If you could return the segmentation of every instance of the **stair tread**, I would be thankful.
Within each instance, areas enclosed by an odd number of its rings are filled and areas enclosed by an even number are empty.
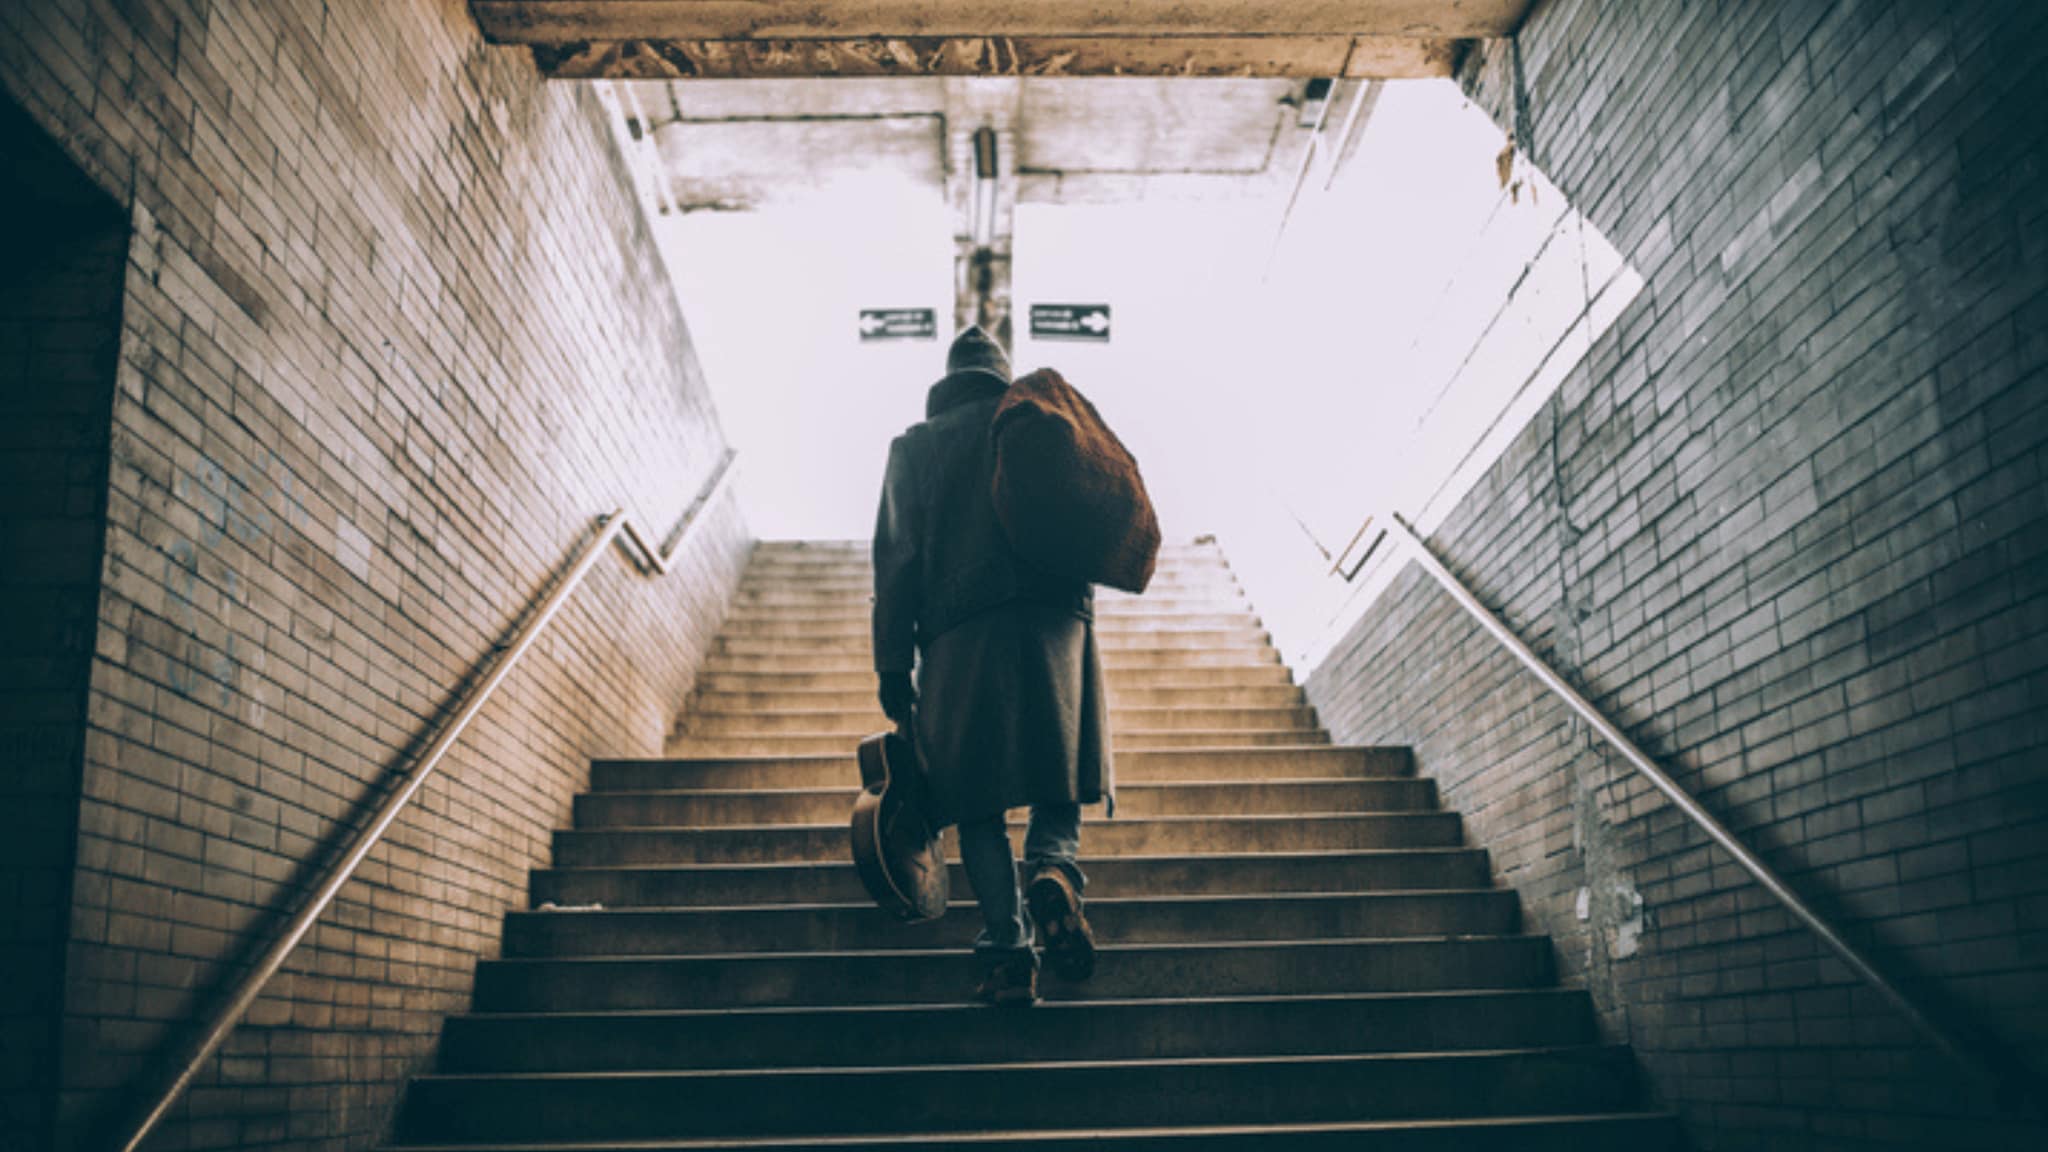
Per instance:
[[[1012,1075],[1029,1071],[1299,1066],[1322,1064],[1370,1064],[1400,1061],[1446,1063],[1561,1054],[1608,1053],[1626,1050],[1626,1044],[1596,1043],[1446,1051],[1374,1052],[1330,1054],[1053,1060],[956,1064],[904,1064],[865,1066],[805,1066],[758,1069],[662,1069],[611,1071],[467,1073],[428,1073],[415,1077],[415,1083],[450,1083],[511,1080],[531,1082],[615,1081],[633,1079],[688,1081],[706,1079],[900,1076],[907,1073]]]
[[[969,1132],[865,1133],[856,1135],[579,1142],[385,1144],[382,1152],[512,1152],[593,1152],[600,1149],[659,1151],[663,1150],[773,1148],[789,1146],[867,1148],[927,1144],[990,1144],[1060,1140],[1090,1141],[1112,1136],[1118,1140],[1204,1136],[1248,1136],[1320,1133],[1374,1133],[1440,1129],[1452,1131],[1525,1128],[1529,1126],[1592,1126],[1617,1123],[1676,1123],[1675,1113],[1647,1109],[1642,1111],[1518,1115],[1244,1125],[1139,1126],[1130,1128],[1028,1129]]]
[[[1184,781],[1160,780],[1119,782],[1117,791],[1158,791],[1172,789],[1208,790],[1214,791],[1277,786],[1341,789],[1361,785],[1391,784],[1414,785],[1424,781],[1396,778],[1276,777],[1237,781],[1193,779]],[[844,785],[828,787],[603,789],[601,795],[617,798],[675,796],[710,797],[735,796],[831,796],[854,795],[863,790],[857,780]]]
[[[1313,861],[1441,855],[1446,856],[1470,855],[1481,851],[1475,848],[1422,846],[1412,848],[1380,849],[1339,849],[1293,852],[1224,852],[1136,854],[1116,857],[1092,856],[1084,851],[1079,858],[1080,864],[1115,862],[1245,860],[1282,861]],[[812,870],[828,867],[853,868],[851,861],[827,863],[800,861],[778,861],[758,863],[708,862],[675,864],[558,866],[534,870],[538,872],[689,872],[712,871],[749,872],[769,870]]]
[[[1162,1011],[1199,1011],[1214,1005],[1218,1008],[1330,1004],[1385,1004],[1447,1000],[1508,1002],[1512,1000],[1572,1000],[1586,994],[1576,988],[1447,988],[1438,992],[1316,992],[1312,994],[1267,994],[1263,996],[1174,996],[1109,998],[1105,1000],[1045,1000],[1035,1007],[1043,1013],[1088,1013],[1102,1009],[1158,1009]],[[722,1021],[744,1017],[810,1017],[829,1020],[838,1017],[884,1017],[909,1013],[969,1018],[987,1016],[987,1004],[914,1002],[894,1004],[748,1004],[721,1009],[583,1009],[579,1011],[479,1011],[463,1013],[454,1019],[508,1023],[524,1021]]]
[[[1293,891],[1275,890],[1247,893],[1141,896],[1089,896],[1087,906],[1090,910],[1141,905],[1210,904],[1214,903],[1335,902],[1346,900],[1410,900],[1437,897],[1512,896],[1511,890],[1497,887],[1469,887],[1386,891]],[[872,902],[835,901],[828,902],[716,905],[640,905],[586,909],[511,909],[507,916],[545,917],[730,914],[755,912],[781,914],[806,911],[868,912]],[[972,897],[949,900],[948,909],[971,909],[977,906]]]
[[[885,1147],[905,1144],[998,1143],[1058,1139],[1087,1140],[1110,1136],[1121,1139],[1206,1135],[1259,1135],[1293,1133],[1368,1133],[1428,1129],[1468,1130],[1507,1129],[1532,1125],[1595,1125],[1603,1123],[1655,1121],[1676,1122],[1675,1113],[1647,1109],[1642,1111],[1410,1119],[1250,1125],[1159,1126],[1107,1129],[1040,1129],[953,1133],[864,1134],[844,1136],[779,1137],[641,1141],[383,1145],[384,1152],[484,1152],[496,1149],[532,1149],[536,1152],[580,1152],[593,1149],[650,1150],[804,1146],[809,1147]]]
[[[1321,744],[1281,745],[1270,744],[1246,746],[1191,746],[1166,749],[1142,749],[1119,752],[1117,757],[1177,757],[1220,753],[1243,754],[1255,758],[1275,758],[1282,754],[1309,753],[1324,755],[1347,754],[1390,754],[1404,752],[1397,746]],[[850,749],[840,753],[766,753],[692,756],[608,757],[593,759],[596,766],[663,764],[675,765],[773,763],[790,761],[856,763],[856,753]]]
[[[1237,813],[1226,815],[1164,815],[1103,817],[1098,820],[1084,818],[1085,822],[1098,825],[1190,824],[1253,822],[1347,820],[1365,818],[1392,818],[1426,820],[1441,820],[1456,815],[1445,809],[1349,812]],[[726,833],[828,829],[839,832],[845,832],[844,822],[835,821],[830,823],[679,825],[635,825],[588,829],[581,828],[557,829],[557,834],[595,837],[649,833],[710,832]],[[1013,818],[1006,823],[1012,827],[1024,827],[1024,821]]]
[[[952,1003],[968,1001],[979,965],[962,944],[932,942],[908,947],[706,952],[676,946],[664,953],[511,956],[479,962],[476,1004],[481,1007],[624,1008],[712,1007],[769,1004]],[[1159,994],[1270,994],[1286,991],[1423,991],[1555,987],[1551,938],[1545,935],[1499,931],[1458,937],[1353,937],[1337,933],[1296,940],[1197,939],[1101,944],[1102,964],[1093,980],[1080,984],[1044,983],[1040,989],[1047,1003],[1154,997]]]
[[[667,960],[766,961],[800,960],[807,961],[849,957],[870,957],[898,963],[918,958],[960,959],[965,954],[957,947],[934,948],[868,949],[838,949],[807,951],[762,951],[711,953],[689,952],[606,955],[540,956],[506,956],[484,962],[495,965],[526,964],[640,964]],[[1433,944],[1547,940],[1547,935],[1536,933],[1477,933],[1473,934],[1384,937],[1320,937],[1313,939],[1252,940],[1248,939],[1098,944],[1097,955],[1151,952],[1249,950],[1291,948],[1406,946]],[[1085,984],[1064,989],[1078,994],[1087,991]]]
[[[1336,1004],[1461,1000],[1526,1000],[1579,997],[1586,994],[1581,990],[1553,987],[1545,988],[1460,989],[1419,992],[1371,992],[1249,995],[1197,997],[1123,998],[1042,1002],[1037,1008],[1047,1012],[1068,1012],[1110,1008],[1198,1008],[1204,1006],[1251,1006],[1319,1003]],[[987,1016],[987,1006],[974,1003],[903,1003],[820,1005],[769,1005],[690,1009],[636,1009],[544,1011],[478,1011],[461,1014],[464,1019],[501,1021],[583,1019],[686,1019],[764,1016],[850,1016],[910,1012]]]
[[[1310,743],[1288,744],[1275,743],[1257,744],[1214,743],[1181,745],[1170,748],[1116,749],[1117,757],[1158,752],[1204,753],[1288,752],[1340,749],[1344,746]],[[641,761],[608,760],[599,763],[712,761],[727,760],[779,760],[801,758],[850,760],[855,753],[851,751],[844,754],[822,753],[752,753],[681,755],[648,758]],[[845,739],[862,738],[880,731],[880,727],[864,732],[824,733],[810,734],[774,733],[721,734],[701,737],[685,734],[678,743],[694,739],[706,741],[791,738]],[[1114,734],[1122,736],[1153,736],[1167,734],[1178,736],[1243,734],[1244,730],[1222,733],[1205,730],[1122,730]]]
[[[885,720],[878,709],[846,708],[787,709],[741,707],[726,710],[698,709],[691,714],[697,716],[760,715],[786,718],[805,717],[829,717],[835,722],[848,718]],[[1303,704],[1239,705],[1181,704],[1177,705],[1145,705],[1111,706],[1110,714],[1135,712],[1238,713],[1301,713],[1309,707]]]

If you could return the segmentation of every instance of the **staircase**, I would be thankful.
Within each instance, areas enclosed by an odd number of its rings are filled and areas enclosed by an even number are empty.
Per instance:
[[[1212,546],[1171,547],[1147,596],[1101,595],[1098,627],[1111,687],[1119,814],[1090,813],[1082,844],[1089,914],[1103,948],[1095,978],[1077,986],[1046,979],[1038,1007],[991,1009],[967,1002],[978,973],[967,949],[979,923],[965,879],[954,870],[955,907],[937,924],[900,927],[868,903],[847,859],[856,739],[882,728],[867,648],[869,573],[862,544],[761,544],[667,760],[600,762],[525,910],[508,915],[503,958],[479,965],[474,1012],[447,1021],[437,1074],[415,1080],[397,1118],[394,1146],[1061,1149],[1109,1140],[1117,1148],[1664,1149],[1678,1146],[1671,1118],[1643,1110],[1629,1049],[1599,1042],[1586,995],[1556,987],[1549,939],[1519,933],[1519,908],[1401,749],[1332,746]]]

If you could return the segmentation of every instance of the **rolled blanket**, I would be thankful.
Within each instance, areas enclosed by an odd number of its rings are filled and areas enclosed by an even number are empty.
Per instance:
[[[1051,573],[1141,594],[1154,572],[1162,535],[1136,460],[1083,395],[1052,369],[1040,369],[1010,384],[990,424],[996,462],[992,489],[997,515],[1013,548],[1027,561]]]

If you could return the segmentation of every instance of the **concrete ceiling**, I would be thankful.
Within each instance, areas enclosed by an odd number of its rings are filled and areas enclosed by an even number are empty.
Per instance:
[[[530,45],[544,73],[566,79],[761,78],[888,76],[1176,76],[1407,78],[1448,75],[1463,41],[1512,34],[1531,0],[1304,0],[1283,4],[1246,0],[958,0],[938,4],[913,0],[471,0],[471,10],[492,42]]]
[[[950,216],[956,251],[956,319],[1004,331],[1015,205],[1272,198],[1290,214],[1301,180],[1318,157],[1334,176],[1370,115],[1380,79],[1449,76],[1467,40],[1512,34],[1532,0],[948,0],[469,0],[487,38],[530,46],[542,71],[557,79],[601,79],[655,212],[753,209],[865,185],[893,197],[930,191]],[[976,177],[977,138],[993,142],[994,178]]]
[[[1283,79],[1168,80],[1133,78],[1064,79],[639,82],[612,86],[633,140],[652,140],[666,209],[686,211],[750,209],[821,193],[849,179],[887,171],[902,182],[943,192],[969,168],[966,137],[983,124],[997,129],[1002,176],[1015,184],[1011,200],[1037,204],[1172,199],[1235,199],[1284,193],[1311,133],[1315,108],[1304,110],[1305,84]],[[1326,133],[1334,129],[1356,93],[1358,81],[1334,85]]]

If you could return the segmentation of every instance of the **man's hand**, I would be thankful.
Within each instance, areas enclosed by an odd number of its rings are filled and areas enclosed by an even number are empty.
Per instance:
[[[880,673],[879,699],[883,711],[888,718],[899,725],[909,725],[916,700],[916,692],[909,672]]]

